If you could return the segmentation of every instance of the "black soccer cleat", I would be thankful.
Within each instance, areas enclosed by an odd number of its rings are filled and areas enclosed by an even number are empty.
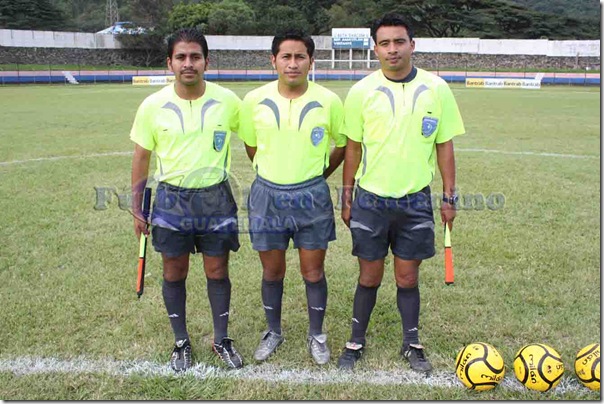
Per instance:
[[[244,364],[241,356],[232,344],[233,340],[229,337],[225,337],[219,344],[213,343],[213,350],[226,366],[233,369],[237,369],[242,368]]]
[[[363,354],[364,349],[363,345],[350,342],[347,342],[345,347],[341,355],[338,360],[338,368],[345,370],[352,370],[358,360],[360,360]]]
[[[176,372],[181,372],[185,371],[190,368],[192,364],[191,353],[191,348],[190,341],[186,339],[176,341],[173,351],[171,355],[170,362],[171,368]]]
[[[409,363],[411,369],[417,372],[428,374],[432,371],[432,366],[428,359],[426,358],[424,353],[424,349],[422,345],[411,344],[407,346],[403,346],[401,350],[401,354]]]

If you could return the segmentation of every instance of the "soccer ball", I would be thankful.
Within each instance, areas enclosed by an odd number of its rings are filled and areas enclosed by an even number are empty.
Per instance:
[[[501,381],[504,377],[505,371],[504,362],[502,357],[496,349],[491,345],[486,343],[479,342],[470,344],[461,349],[456,358],[456,375],[467,388],[480,391],[489,390],[495,388]]]
[[[517,378],[527,388],[538,391],[545,392],[557,386],[561,379],[564,373],[564,365],[560,356],[552,347],[544,344],[528,344],[521,348],[516,355],[514,361],[514,371]]]
[[[596,391],[600,390],[600,344],[594,343],[585,347],[578,352],[576,357],[574,367],[577,377],[581,383],[592,390]]]

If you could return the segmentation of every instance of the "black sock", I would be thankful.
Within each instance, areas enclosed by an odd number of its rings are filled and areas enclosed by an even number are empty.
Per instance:
[[[214,343],[219,344],[223,338],[228,336],[228,327],[229,311],[231,295],[231,285],[230,280],[227,276],[226,278],[218,280],[207,278],[207,291],[212,313],[214,329]]]
[[[262,297],[265,313],[269,329],[280,335],[281,333],[281,312],[283,289],[283,279],[276,281],[267,281],[262,278],[262,288],[261,286]]]
[[[419,344],[418,329],[420,305],[420,295],[418,286],[411,288],[397,288],[397,304],[399,312],[401,316],[403,331],[403,346],[407,346],[410,344]]]
[[[328,289],[325,275],[317,282],[310,282],[305,279],[307,300],[307,306],[309,317],[309,335],[315,335],[322,334],[322,328],[327,302]]]
[[[162,293],[164,301],[176,341],[189,338],[189,337],[186,327],[186,279],[178,281],[172,282],[167,281],[164,279],[162,287]]]
[[[351,340],[350,341],[358,344],[365,345],[365,336],[372,311],[375,305],[379,286],[373,287],[366,287],[358,284],[356,289],[353,307],[352,332]]]

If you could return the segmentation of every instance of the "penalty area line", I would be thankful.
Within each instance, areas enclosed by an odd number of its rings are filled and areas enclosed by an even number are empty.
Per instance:
[[[294,384],[342,384],[397,385],[420,385],[432,387],[463,388],[462,384],[452,372],[438,371],[427,377],[407,369],[383,370],[359,370],[352,372],[333,369],[327,370],[285,369],[268,364],[256,365],[249,365],[237,370],[230,370],[200,363],[196,364],[185,373],[175,374],[167,363],[158,363],[147,361],[119,361],[108,359],[95,360],[78,357],[71,360],[44,357],[19,357],[10,359],[0,359],[0,372],[9,372],[19,376],[28,375],[62,373],[75,374],[105,374],[116,377],[127,377],[135,375],[145,377],[193,377],[197,379],[224,379],[289,383]],[[580,384],[576,378],[566,375],[551,393],[558,395],[566,392],[589,393],[588,389]],[[497,388],[515,391],[527,390],[513,376],[508,374]]]

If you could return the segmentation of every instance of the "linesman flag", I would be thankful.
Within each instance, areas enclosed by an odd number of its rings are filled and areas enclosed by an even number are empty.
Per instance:
[[[139,247],[138,270],[137,283],[136,292],[139,299],[142,295],[144,291],[144,282],[145,272],[146,258],[147,242],[148,236],[141,232]],[[151,188],[147,187],[144,189],[143,200],[142,213],[148,230],[148,219],[150,211],[151,193]]]
[[[451,236],[449,227],[446,222],[444,225],[444,239],[445,261],[445,284],[450,285],[454,283],[454,274],[453,255],[451,243]]]

